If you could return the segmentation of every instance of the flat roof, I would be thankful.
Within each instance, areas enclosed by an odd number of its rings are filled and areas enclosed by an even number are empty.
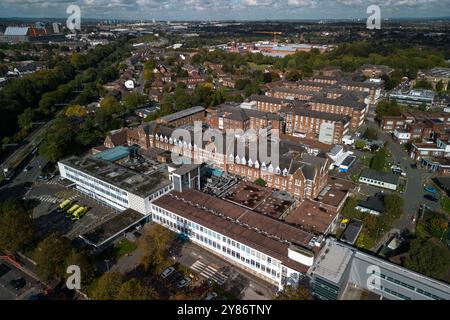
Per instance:
[[[343,279],[343,276],[347,268],[351,261],[353,255],[353,251],[347,246],[338,242],[327,239],[326,243],[320,252],[315,262],[308,272],[327,280],[333,283],[340,284]]]
[[[296,209],[289,213],[285,219],[286,222],[296,225],[310,232],[318,233],[319,234],[323,234],[328,228],[337,215],[337,212],[329,210],[323,207],[320,202],[315,201],[306,199]]]
[[[90,244],[96,247],[100,247],[118,235],[147,217],[136,211],[131,209],[126,209],[126,210],[116,215],[112,218],[108,220],[97,226],[93,229],[83,235],[79,237],[86,241]]]
[[[92,176],[131,193],[145,198],[160,189],[173,183],[169,179],[167,171],[162,169],[164,167],[153,167],[141,165],[142,172],[138,172],[124,166],[120,165],[90,156],[88,156],[81,158],[75,156],[59,161],[63,164]],[[144,172],[143,170],[148,170]]]
[[[295,270],[302,272],[306,272],[307,266],[288,258],[288,248],[293,244],[311,250],[310,242],[314,237],[314,235],[282,222],[233,204],[226,201],[192,189],[187,189],[181,193],[173,191],[155,200],[153,204],[163,208],[212,230],[213,230],[271,256],[281,261],[287,266]]]

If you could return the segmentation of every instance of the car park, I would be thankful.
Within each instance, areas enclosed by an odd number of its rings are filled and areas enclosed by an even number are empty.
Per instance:
[[[175,271],[175,268],[173,267],[169,267],[165,269],[161,274],[161,276],[162,278],[166,278]]]

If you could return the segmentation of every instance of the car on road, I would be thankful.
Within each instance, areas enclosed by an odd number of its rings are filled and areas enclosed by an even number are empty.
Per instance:
[[[425,191],[433,194],[437,193],[437,191],[434,187],[430,186],[426,186],[424,189]]]
[[[437,198],[432,195],[428,194],[424,195],[424,198],[428,200],[433,202],[437,202],[438,200]]]
[[[19,290],[26,286],[26,280],[23,278],[19,278],[17,279],[11,280],[10,284],[14,289]]]
[[[27,172],[32,169],[32,166],[28,165],[24,168],[24,170],[22,171]]]
[[[166,278],[175,271],[175,268],[173,267],[169,267],[165,269],[161,274],[161,276],[162,278]]]
[[[410,163],[410,167],[413,169],[417,169],[417,164],[416,163],[412,163],[411,165]]]
[[[177,288],[181,289],[185,287],[191,283],[192,281],[192,279],[191,278],[186,276],[177,283]]]

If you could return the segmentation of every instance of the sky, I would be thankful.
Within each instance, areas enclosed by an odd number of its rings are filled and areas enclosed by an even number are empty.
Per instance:
[[[412,18],[435,17],[450,17],[450,0],[0,0],[0,17],[64,18],[70,16],[66,12],[68,6],[74,4],[79,6],[81,10],[81,18],[117,19],[168,20],[258,20],[267,19],[271,20],[288,19],[349,19],[366,18],[370,15],[365,12],[369,5],[378,5],[381,10],[381,18]]]

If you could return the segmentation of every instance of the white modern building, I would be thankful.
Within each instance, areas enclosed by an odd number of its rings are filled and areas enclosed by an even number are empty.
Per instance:
[[[333,239],[329,238],[319,253],[318,258],[308,272],[314,295],[322,300],[339,300],[356,299],[369,296],[373,299],[402,300],[450,300],[450,285],[394,264],[370,254],[362,252],[351,246]]]
[[[387,173],[378,171],[371,169],[364,169],[360,175],[359,182],[378,187],[392,190],[396,190],[398,186],[399,180],[399,176],[392,173]]]
[[[151,213],[151,201],[159,197],[173,189],[173,184],[169,179],[167,173],[163,170],[154,169],[141,173],[131,170],[123,166],[103,160],[88,156],[84,158],[72,157],[58,162],[58,165],[61,177],[69,180],[75,183],[76,189],[101,202],[120,211],[127,209],[132,209],[144,215]]]
[[[153,201],[152,206],[152,220],[178,233],[182,233],[195,243],[220,256],[235,265],[281,288],[287,284],[296,284],[301,274],[305,274],[314,261],[313,247],[318,244],[314,235],[280,221],[249,210],[226,201],[192,189],[187,189],[182,192],[173,191]]]

